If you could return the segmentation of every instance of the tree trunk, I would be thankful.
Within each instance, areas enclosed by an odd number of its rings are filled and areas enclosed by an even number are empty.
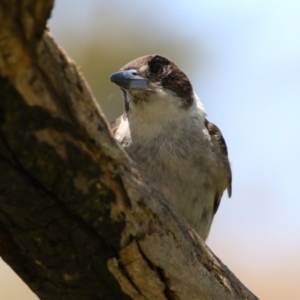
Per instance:
[[[82,76],[71,60],[57,46],[45,28],[53,3],[49,0],[38,1],[30,0],[1,0],[0,5],[0,225],[0,256],[24,281],[40,299],[170,299],[174,300],[213,299],[256,299],[207,247],[204,243],[162,195],[144,182],[132,162],[111,135],[108,124]]]

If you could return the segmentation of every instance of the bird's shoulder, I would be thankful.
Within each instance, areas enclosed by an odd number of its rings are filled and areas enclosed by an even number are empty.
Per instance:
[[[113,134],[114,136],[116,133],[116,132],[118,129],[120,125],[122,120],[122,116],[120,116],[110,123],[110,127]]]
[[[221,131],[214,123],[210,122],[206,119],[205,120],[205,126],[211,138],[211,140],[216,149],[219,153],[223,159],[222,160],[224,164],[224,166],[226,170],[228,182],[227,190],[228,192],[228,196],[230,197],[232,193],[232,174],[230,164],[228,158],[228,151],[226,143]]]
[[[214,123],[210,122],[206,119],[205,120],[205,124],[204,122],[206,129],[207,129],[210,136],[212,138],[217,141],[217,144],[221,153],[225,156],[228,157],[228,152],[226,143],[224,138],[220,130]]]

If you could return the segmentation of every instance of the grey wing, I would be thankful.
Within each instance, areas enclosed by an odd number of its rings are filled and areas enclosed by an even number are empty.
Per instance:
[[[127,131],[123,132],[123,134],[117,134],[120,125],[122,121],[126,122],[122,125],[127,124],[128,127],[127,116],[124,114],[118,118],[110,124],[111,130],[116,139],[120,142],[121,145],[125,148],[130,144],[131,140],[129,126]]]
[[[122,116],[118,117],[117,119],[110,123],[110,127],[113,134],[114,136],[116,132],[119,127],[119,124],[120,126]]]
[[[230,164],[228,158],[228,152],[226,143],[224,138],[219,128],[214,124],[205,119],[205,126],[207,129],[210,135],[217,143],[220,153],[223,157],[223,161],[224,165],[227,175],[227,188],[228,196],[231,197],[232,191],[232,174]],[[216,195],[215,203],[215,207],[214,211],[216,212],[219,206],[220,201],[222,195]]]

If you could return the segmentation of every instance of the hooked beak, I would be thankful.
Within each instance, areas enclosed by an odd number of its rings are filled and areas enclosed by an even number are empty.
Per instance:
[[[122,88],[127,90],[132,89],[144,89],[142,90],[148,89],[148,80],[145,78],[138,75],[137,76],[137,71],[133,69],[129,70],[121,71],[119,71],[112,74],[110,78],[112,82],[113,82]]]

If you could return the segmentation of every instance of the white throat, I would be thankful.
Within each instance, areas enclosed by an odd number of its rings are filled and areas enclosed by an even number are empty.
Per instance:
[[[194,100],[191,106],[187,108],[183,107],[180,99],[176,99],[173,93],[160,92],[162,93],[154,93],[153,96],[148,98],[147,102],[139,103],[130,103],[130,110],[128,113],[128,125],[132,138],[137,137],[141,143],[143,139],[148,141],[159,135],[172,136],[180,134],[184,134],[184,132],[179,132],[187,129],[192,131],[197,130],[199,135],[199,128],[204,129],[204,122],[206,114],[203,106],[196,94],[193,95]]]

